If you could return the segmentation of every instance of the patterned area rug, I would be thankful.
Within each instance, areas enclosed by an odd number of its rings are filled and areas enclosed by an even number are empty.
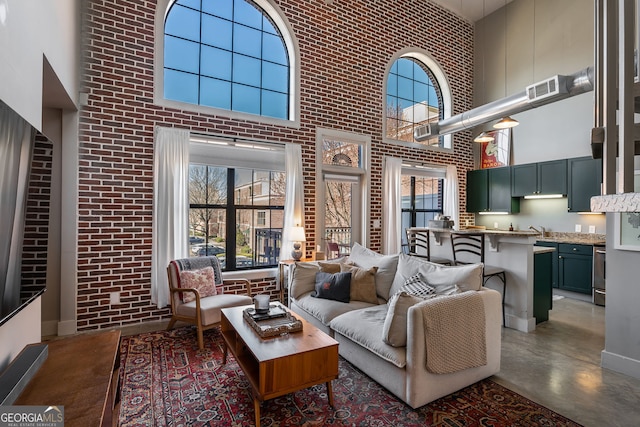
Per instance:
[[[120,426],[254,426],[254,412],[249,383],[231,354],[226,365],[222,365],[223,341],[218,328],[205,332],[205,350],[199,352],[194,327],[186,327],[168,331],[162,331],[121,338],[121,372],[122,376]],[[298,426],[445,426],[449,427],[492,426],[580,426],[570,420],[517,394],[489,380],[484,380],[415,410],[396,398],[348,362],[340,358],[338,379],[333,382],[335,410],[329,406],[324,384],[264,402],[261,407],[261,425],[267,427]]]

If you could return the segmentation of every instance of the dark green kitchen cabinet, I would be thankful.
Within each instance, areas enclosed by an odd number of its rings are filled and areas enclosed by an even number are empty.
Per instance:
[[[562,243],[558,243],[558,288],[570,291],[588,294],[592,294],[592,276],[593,254],[593,246],[589,245]]]
[[[511,196],[511,168],[509,167],[475,170],[467,172],[467,212],[500,212],[515,213],[519,212],[519,200]]]
[[[534,254],[534,289],[533,312],[537,324],[548,320],[549,312],[552,308],[552,263],[555,256],[555,252],[547,252],[543,253],[538,253]]]
[[[538,241],[536,243],[537,246],[551,247],[556,250],[552,253],[551,266],[551,284],[552,288],[558,288],[559,284],[558,283],[558,243],[554,242]]]
[[[556,194],[567,195],[567,159],[557,160],[530,164],[518,165],[512,167],[512,197],[521,197],[531,195],[545,195]]]
[[[593,159],[589,157],[576,158],[568,159],[568,212],[590,212],[590,202],[591,196],[601,195],[602,170],[602,163],[601,159]]]

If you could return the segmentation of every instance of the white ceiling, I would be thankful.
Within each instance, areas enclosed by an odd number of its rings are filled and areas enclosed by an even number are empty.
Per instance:
[[[496,10],[504,6],[513,0],[435,0],[431,0],[449,10],[468,21],[473,23]]]

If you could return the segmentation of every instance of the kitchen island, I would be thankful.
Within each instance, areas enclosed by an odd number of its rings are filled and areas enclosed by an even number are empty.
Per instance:
[[[485,235],[485,264],[503,268],[506,274],[505,315],[505,326],[519,331],[528,332],[535,330],[536,320],[534,316],[534,245],[541,235],[537,232],[517,230],[516,231],[472,229],[456,230],[431,227],[427,228],[412,228],[411,230],[419,232],[428,230],[430,235],[430,251],[432,256],[452,259],[453,255],[450,236],[452,231],[474,234],[480,233]],[[502,292],[502,284],[499,279],[490,278],[485,286]]]

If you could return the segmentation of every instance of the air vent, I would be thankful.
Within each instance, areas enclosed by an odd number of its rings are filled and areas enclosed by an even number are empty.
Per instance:
[[[538,83],[526,87],[526,91],[529,102],[534,102],[564,94],[566,94],[565,76],[557,75]]]
[[[415,128],[414,134],[414,138],[418,141],[422,141],[427,139],[437,134],[437,123],[428,123],[426,124],[420,125]]]

